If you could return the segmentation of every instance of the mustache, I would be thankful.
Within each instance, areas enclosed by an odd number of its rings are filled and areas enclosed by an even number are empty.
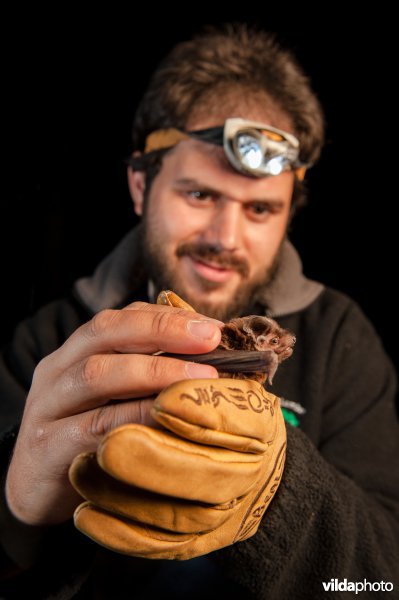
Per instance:
[[[235,270],[244,277],[248,277],[249,273],[249,265],[247,259],[236,257],[231,251],[225,250],[220,244],[212,244],[197,242],[187,242],[179,246],[176,251],[177,257],[181,257],[186,255],[199,260],[209,261],[223,268]]]

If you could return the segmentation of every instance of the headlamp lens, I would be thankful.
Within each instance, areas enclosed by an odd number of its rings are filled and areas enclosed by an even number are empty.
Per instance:
[[[262,163],[263,159],[263,152],[258,140],[252,136],[247,134],[238,134],[236,142],[236,147],[243,165],[250,169],[256,169],[260,167]]]
[[[277,156],[269,160],[267,166],[267,172],[271,175],[278,175],[283,172],[284,169],[286,164],[285,158],[281,156]]]

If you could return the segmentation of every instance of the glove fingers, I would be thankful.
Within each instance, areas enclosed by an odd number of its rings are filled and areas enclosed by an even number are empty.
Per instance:
[[[242,381],[235,379],[221,378],[219,379],[204,379],[179,381],[167,387],[157,396],[151,411],[152,417],[166,427],[179,435],[200,443],[224,447],[243,452],[264,453],[275,436],[275,423],[274,414],[279,405],[279,399],[265,390],[258,382],[251,380]]]
[[[242,436],[223,431],[214,430],[198,425],[189,423],[185,420],[153,407],[151,409],[151,415],[155,420],[174,433],[186,439],[192,440],[193,442],[211,446],[217,446],[239,452],[248,453],[261,454],[267,452],[267,444],[257,439],[251,438],[247,436]],[[275,429],[272,424],[268,431],[272,439],[273,438]]]
[[[98,543],[114,551],[132,556],[156,559],[166,558],[170,559],[177,558],[184,553],[184,548],[197,538],[196,534],[186,534],[169,532],[129,520],[122,517],[117,517],[105,511],[95,507],[87,501],[76,508],[74,515],[75,527]]]
[[[98,507],[115,514],[163,529],[181,533],[189,533],[207,531],[220,526],[237,510],[240,505],[238,501],[220,505],[202,505],[172,497],[155,494],[123,483],[113,478],[102,470],[99,466],[94,453],[85,453],[77,456],[72,463],[69,473],[71,483],[81,496]]]
[[[246,494],[255,484],[260,473],[264,459],[261,455],[234,452],[220,448],[215,448],[189,442],[167,432],[153,429],[137,424],[129,424],[113,429],[101,442],[97,451],[97,460],[102,469],[117,479],[140,488],[165,495],[214,504],[223,504]]]

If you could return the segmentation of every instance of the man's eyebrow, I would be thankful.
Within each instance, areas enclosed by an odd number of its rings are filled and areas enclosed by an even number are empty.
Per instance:
[[[185,187],[189,187],[195,190],[198,190],[219,196],[223,195],[223,192],[214,188],[195,179],[191,178],[182,178],[175,180],[174,185],[178,187],[180,186]],[[246,204],[256,202],[266,204],[276,209],[284,207],[284,201],[278,198],[260,198],[256,199],[251,199],[244,203]]]
[[[201,190],[205,189],[212,192],[212,191],[218,194],[221,194],[221,192],[217,190],[212,188],[208,185],[197,180],[192,178],[181,178],[174,181],[175,185],[179,185],[191,187],[196,188],[200,188]]]

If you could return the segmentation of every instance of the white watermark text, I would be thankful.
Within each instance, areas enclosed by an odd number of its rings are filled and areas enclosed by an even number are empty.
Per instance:
[[[389,592],[393,591],[393,583],[389,582],[382,581],[376,582],[370,582],[365,579],[357,582],[349,581],[346,578],[342,580],[332,579],[327,582],[322,582],[323,587],[326,592],[331,591],[335,592],[338,591],[354,591],[356,595],[361,592],[368,591],[378,592],[379,591],[385,591]]]

